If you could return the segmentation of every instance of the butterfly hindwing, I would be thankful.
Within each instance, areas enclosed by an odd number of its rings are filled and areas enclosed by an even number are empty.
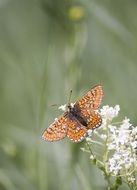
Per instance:
[[[85,126],[84,126],[76,119],[69,119],[68,126],[67,136],[71,141],[75,142],[79,142],[83,140],[87,134],[87,130]]]
[[[78,105],[79,104],[75,105],[74,104],[75,112],[77,112],[79,116],[79,117],[83,119],[84,120],[86,124],[86,128],[89,129],[93,129],[99,127],[102,123],[102,119],[99,113],[95,110],[89,109],[90,108],[84,109],[80,109]]]
[[[100,127],[102,123],[102,119],[100,115],[101,114],[96,113],[98,112],[93,111],[90,116],[87,123],[87,128],[90,129],[94,129],[99,127],[99,125]]]

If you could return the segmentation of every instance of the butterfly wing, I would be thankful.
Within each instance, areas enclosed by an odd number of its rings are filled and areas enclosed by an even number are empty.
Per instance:
[[[68,113],[66,112],[57,119],[55,119],[55,121],[43,132],[42,137],[44,140],[52,142],[50,141],[57,141],[62,139],[65,138],[65,137],[67,133]]]
[[[93,129],[99,127],[102,123],[102,119],[100,115],[97,111],[86,109],[88,110],[84,109],[86,110],[82,110],[82,117],[85,118],[87,124],[86,128],[89,129]]]
[[[87,134],[87,130],[85,126],[84,126],[75,118],[71,119],[69,119],[68,126],[67,136],[71,141],[76,142],[80,142],[85,138]]]
[[[44,140],[52,142],[53,141],[57,141],[62,139],[66,137],[66,136],[71,140],[74,142],[79,142],[83,140],[87,133],[87,129],[75,118],[70,118],[68,112],[66,112],[52,123],[43,133],[42,137]]]
[[[78,108],[79,106],[81,110],[84,109],[94,109],[92,110],[98,109],[102,101],[103,97],[103,90],[101,85],[98,85],[94,87],[89,91],[81,98],[75,103],[76,107],[78,104]]]
[[[93,88],[85,95],[74,104],[75,113],[76,111],[85,121],[87,125],[86,128],[89,129],[93,129],[99,127],[102,123],[102,119],[100,115],[94,110],[98,109],[102,101],[103,95],[103,91],[102,86],[98,85]]]

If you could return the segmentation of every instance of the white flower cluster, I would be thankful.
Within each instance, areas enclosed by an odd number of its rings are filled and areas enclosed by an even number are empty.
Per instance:
[[[117,116],[120,110],[120,106],[118,105],[117,105],[113,108],[114,107],[109,107],[107,104],[106,106],[102,106],[104,107],[100,110],[100,114],[103,115],[101,116],[105,118],[105,120],[110,120],[110,121],[115,117]]]
[[[120,173],[124,173],[127,175],[129,175],[130,172],[132,172],[137,169],[137,157],[136,153],[137,143],[137,127],[134,127],[130,124],[129,119],[125,118],[123,121],[119,128],[118,128],[115,126],[110,125],[108,126],[111,133],[110,140],[110,141],[108,144],[108,149],[113,151],[113,155],[112,156],[109,160],[108,163],[110,172],[111,172],[115,175],[119,174]],[[129,172],[127,173],[124,172]]]
[[[108,171],[114,175],[125,175],[132,179],[128,179],[131,183],[136,179],[131,175],[133,171],[137,170],[137,127],[133,127],[133,125],[131,124],[129,119],[125,118],[121,123],[119,126],[116,126],[108,124],[106,130],[109,130],[109,134],[107,143],[107,147],[109,152],[110,157],[108,159]],[[114,107],[104,106],[101,110],[101,114],[103,118],[103,125],[106,125],[109,120],[109,124],[112,119],[118,115],[120,109],[119,105],[117,105],[113,108]],[[106,136],[102,135],[101,137],[102,139]]]

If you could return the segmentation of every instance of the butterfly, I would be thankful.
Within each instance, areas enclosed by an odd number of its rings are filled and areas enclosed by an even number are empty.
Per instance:
[[[66,111],[58,118],[43,132],[42,137],[44,140],[52,142],[53,141],[57,141],[67,137],[72,141],[75,142],[79,142],[85,139],[85,138],[88,134],[88,130],[90,129],[94,129],[98,127],[102,124],[102,119],[100,115],[97,111],[102,101],[103,97],[103,90],[101,85],[98,85],[94,87],[83,96],[77,101],[73,104],[68,103],[67,107],[67,111]]]

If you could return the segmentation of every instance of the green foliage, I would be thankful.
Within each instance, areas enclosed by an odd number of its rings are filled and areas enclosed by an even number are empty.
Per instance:
[[[100,82],[104,87],[105,96],[103,104],[107,104],[111,105],[120,104],[123,111],[122,115],[127,115],[132,119],[133,123],[137,123],[136,115],[137,93],[136,87],[137,79],[137,24],[136,20],[137,16],[137,2],[134,0],[117,0],[113,1],[103,0],[66,1],[60,0],[53,1],[49,0],[30,1],[24,0],[1,0],[0,3],[0,190],[22,190],[26,189],[33,190],[47,190],[94,189],[102,190],[107,188],[104,180],[94,166],[91,167],[87,156],[80,151],[81,143],[75,145],[67,140],[55,143],[50,143],[44,142],[41,138],[42,131],[61,113],[50,106],[55,103],[60,104],[66,103],[70,90],[73,89],[72,103],[84,92]]]

